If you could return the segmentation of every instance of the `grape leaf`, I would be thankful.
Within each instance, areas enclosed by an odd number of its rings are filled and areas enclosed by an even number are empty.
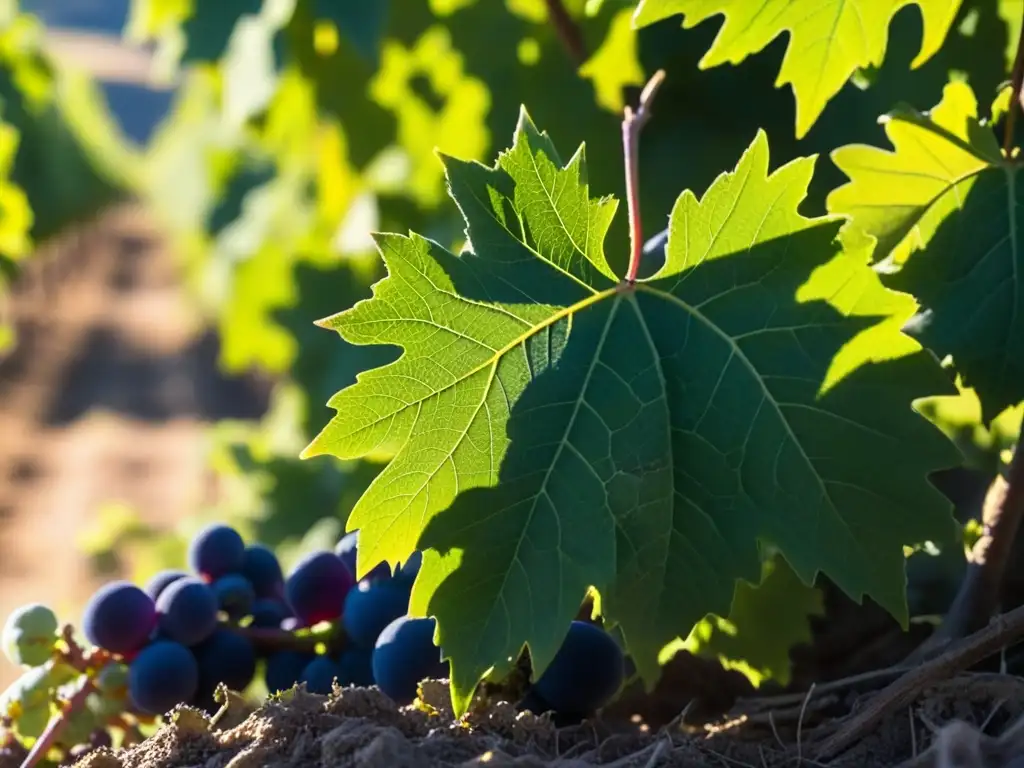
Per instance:
[[[685,191],[672,211],[666,263],[655,276],[632,287],[619,283],[605,259],[603,240],[616,210],[615,200],[590,198],[583,147],[564,166],[549,137],[522,112],[512,147],[491,167],[444,157],[450,192],[464,216],[471,248],[457,256],[421,236],[380,235],[378,243],[389,272],[370,299],[321,322],[352,344],[395,345],[405,350],[395,363],[361,374],[355,384],[331,398],[336,415],[302,454],[356,458],[383,448],[398,452],[357,503],[347,527],[361,530],[360,573],[381,561],[402,562],[416,548],[428,549],[409,610],[438,617],[438,640],[451,662],[453,703],[463,711],[481,675],[507,666],[528,642],[536,675],[551,662],[589,586],[598,589],[605,618],[619,626],[646,682],[658,678],[658,651],[708,614],[728,614],[737,579],[760,580],[759,539],[777,546],[806,584],[821,570],[853,596],[868,595],[906,622],[903,544],[933,538],[953,524],[948,504],[926,480],[928,471],[957,463],[957,453],[939,431],[910,408],[915,397],[953,391],[934,358],[885,320],[895,303],[865,261],[840,251],[837,218],[807,219],[796,212],[812,175],[814,159],[797,160],[768,175],[768,140],[760,131],[734,171],[720,176],[701,200]],[[873,335],[870,354],[856,342],[865,331]]]
[[[968,84],[954,81],[945,86],[942,101],[925,116],[910,108],[900,107],[882,118],[886,133],[896,150],[891,153],[864,144],[841,147],[833,152],[832,158],[851,181],[832,192],[828,199],[828,209],[853,217],[848,229],[877,238],[877,258],[891,257],[897,264],[906,261],[913,249],[923,246],[939,223],[958,206],[957,186],[972,184],[978,173],[1001,161],[1001,153],[993,134],[979,124],[976,99]]]
[[[940,48],[961,4],[961,0],[821,0],[815,3],[788,0],[641,0],[634,17],[634,24],[642,27],[678,14],[684,14],[683,26],[688,29],[718,14],[725,15],[725,21],[711,47],[700,61],[700,68],[705,69],[727,63],[737,64],[748,56],[764,49],[779,35],[788,31],[789,41],[776,83],[778,87],[791,83],[796,103],[796,134],[799,139],[806,134],[822,112],[829,99],[836,95],[857,69],[881,65],[884,59],[890,21],[899,9],[912,3],[919,6],[924,22],[924,35],[920,50],[911,67],[920,66]]]
[[[791,672],[790,649],[795,645],[812,641],[809,617],[824,615],[823,596],[818,588],[803,584],[783,558],[777,556],[764,562],[761,583],[754,585],[742,580],[737,583],[733,602],[727,618],[712,616],[701,621],[686,640],[671,645],[662,652],[662,659],[678,650],[686,650],[696,655],[718,659],[726,668],[739,670],[757,687],[765,680],[772,679],[784,686],[789,684]]]
[[[966,385],[977,390],[985,422],[1024,399],[1024,320],[1019,272],[1021,258],[1018,240],[1021,221],[1018,200],[1022,191],[1015,164],[1004,160],[991,130],[978,119],[976,101],[968,85],[956,81],[946,86],[942,101],[927,115],[905,106],[884,117],[885,131],[895,151],[867,146],[846,146],[833,151],[833,161],[851,180],[828,196],[829,211],[851,215],[851,230],[878,239],[876,258],[891,257],[901,268],[883,278],[890,287],[914,295],[922,309],[907,330],[942,358],[951,354]]]

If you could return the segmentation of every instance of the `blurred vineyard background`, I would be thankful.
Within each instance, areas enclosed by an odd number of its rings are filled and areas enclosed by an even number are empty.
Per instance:
[[[287,554],[318,541],[334,544],[348,510],[381,466],[372,462],[298,461],[298,453],[329,418],[328,397],[395,351],[352,347],[312,323],[365,297],[381,269],[369,232],[415,230],[454,248],[462,242],[460,217],[448,198],[435,150],[488,162],[510,140],[521,103],[562,148],[586,142],[592,193],[623,195],[620,111],[646,77],[662,66],[669,74],[641,149],[642,213],[649,234],[663,228],[672,203],[683,187],[701,192],[722,169],[733,166],[759,126],[768,130],[775,165],[799,155],[822,154],[805,214],[823,214],[825,194],[841,180],[826,153],[853,141],[884,142],[876,118],[900,100],[924,109],[938,102],[944,84],[970,66],[979,99],[989,99],[1004,78],[1022,0],[967,0],[942,51],[919,70],[908,66],[920,47],[921,21],[917,7],[904,7],[893,22],[883,78],[866,71],[842,91],[804,139],[795,139],[792,93],[774,88],[785,40],[740,65],[701,71],[697,63],[717,32],[717,21],[685,31],[674,18],[636,34],[629,24],[635,3],[616,0],[74,0],[1,0],[0,25],[0,613],[38,599],[72,620],[98,581],[119,573],[138,579],[181,559],[184,538],[210,518],[224,519]],[[968,398],[931,408],[976,451],[971,460],[994,471],[997,453],[1016,432],[1019,413],[991,434],[980,429]],[[607,252],[617,268],[627,260],[625,216],[619,215]],[[3,667],[0,685],[12,680],[14,669]],[[567,18],[555,23],[550,9],[564,9]]]

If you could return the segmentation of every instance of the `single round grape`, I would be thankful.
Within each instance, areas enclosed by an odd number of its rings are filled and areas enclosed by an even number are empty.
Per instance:
[[[20,607],[10,614],[4,626],[1,640],[4,653],[11,662],[18,665],[35,666],[43,664],[51,657],[54,645],[58,638],[58,620],[52,610],[41,604],[35,603]]]
[[[400,567],[394,577],[395,584],[403,587],[407,592],[411,590],[421,567],[422,561],[422,552],[417,550],[413,552],[407,560]]]
[[[126,581],[115,581],[100,588],[91,598],[85,608],[82,625],[85,636],[92,644],[114,653],[129,653],[145,645],[156,624],[156,608],[151,597],[138,587]]]
[[[93,682],[98,691],[87,699],[87,706],[97,715],[108,719],[119,714],[125,709],[125,705],[129,698],[129,667],[121,662],[109,662],[98,672]]]
[[[324,654],[313,659],[302,671],[300,681],[306,684],[307,692],[326,695],[332,692],[335,679],[340,679],[343,674],[338,662]]]
[[[345,631],[352,643],[359,647],[372,649],[379,635],[388,624],[407,613],[409,596],[402,588],[393,586],[391,582],[382,582],[372,583],[362,582],[348,593],[344,603],[342,623]]]
[[[243,576],[239,574],[229,574],[219,578],[212,583],[211,587],[216,597],[220,609],[226,613],[229,617],[236,620],[250,614],[252,606],[255,601],[255,592],[250,582]]]
[[[343,562],[351,575],[355,580],[359,530],[344,535],[335,548],[335,553]],[[392,572],[387,562],[382,562],[373,568],[363,579],[373,581],[387,580],[392,577]]]
[[[161,634],[170,639],[187,646],[196,645],[210,636],[216,630],[218,607],[216,596],[210,586],[194,576],[175,581],[162,593],[156,604]]]
[[[255,675],[256,667],[256,653],[252,642],[240,634],[222,628],[193,650],[199,669],[199,690],[214,690],[219,683],[223,683],[231,690],[239,692],[246,690]]]
[[[351,686],[368,687],[374,684],[372,664],[373,649],[350,647],[339,656],[338,663],[340,673],[338,677],[339,684],[343,686]]]
[[[199,673],[198,665],[192,653],[183,644],[161,639],[143,650],[129,666],[129,688],[131,700],[137,708],[150,714],[163,715],[178,704],[190,701],[198,688]]]
[[[94,678],[93,682],[98,691],[105,694],[116,695],[126,695],[128,687],[128,666],[119,662],[109,662],[101,668]]]
[[[329,621],[339,617],[345,597],[353,585],[353,578],[339,557],[328,551],[317,551],[309,554],[298,563],[286,584],[287,599],[296,616],[309,626],[322,621]]]
[[[587,715],[601,708],[614,697],[623,681],[625,668],[623,652],[614,639],[600,627],[580,621],[573,621],[560,648],[547,668],[534,685],[539,696],[557,712],[569,715]]]
[[[315,654],[298,652],[293,650],[283,650],[271,654],[267,659],[264,673],[267,690],[271,693],[275,693],[291,689],[300,679],[305,668],[315,658]]]
[[[150,578],[144,587],[144,590],[151,598],[155,602],[166,588],[171,584],[180,579],[188,577],[190,574],[186,571],[175,569],[167,569],[160,571]]]
[[[399,705],[406,705],[415,700],[420,682],[428,678],[442,678],[448,675],[448,663],[441,660],[441,651],[433,642],[436,621],[431,618],[412,618],[403,615],[386,626],[378,638],[373,652],[372,669],[375,682],[384,693]]]
[[[280,600],[265,598],[256,600],[251,609],[251,626],[266,628],[279,628],[287,619],[292,618],[290,609]]]
[[[0,715],[17,717],[19,712],[39,707],[48,707],[55,692],[61,685],[69,682],[69,677],[63,670],[67,665],[57,665],[55,660],[51,660],[43,665],[28,669],[18,678],[9,685],[0,696]],[[70,679],[75,679],[73,675]]]
[[[188,552],[188,562],[191,569],[205,578],[211,581],[227,574],[240,572],[243,564],[245,545],[241,536],[235,529],[223,524],[212,524],[200,531],[191,541]]]
[[[257,598],[278,598],[283,595],[284,585],[284,576],[278,559],[272,550],[261,544],[253,544],[246,547],[243,554],[243,562],[241,572],[252,584]]]
[[[13,727],[16,733],[24,739],[35,739],[42,735],[50,721],[52,714],[50,704],[46,703],[22,709],[13,723]]]

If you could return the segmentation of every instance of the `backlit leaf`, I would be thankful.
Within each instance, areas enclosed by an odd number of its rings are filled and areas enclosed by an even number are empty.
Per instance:
[[[921,309],[907,330],[941,358],[951,354],[965,385],[977,391],[985,421],[1024,399],[1024,307],[1020,274],[1022,265],[1020,197],[1024,189],[1018,175],[1019,162],[1004,160],[990,128],[979,122],[975,98],[966,84],[952,83],[946,87],[942,101],[927,115],[905,107],[886,116],[885,129],[894,151],[861,145],[840,148],[833,153],[833,161],[851,180],[828,196],[829,210],[852,216],[851,229],[878,239],[876,259],[893,258],[900,270],[883,278],[892,288],[914,295]]]
[[[641,0],[634,17],[636,26],[645,26],[677,14],[684,14],[683,26],[689,28],[717,15],[725,15],[725,20],[713,44],[699,64],[704,69],[727,63],[736,64],[751,55],[762,50],[783,33],[788,33],[788,43],[776,86],[791,84],[796,101],[796,135],[803,137],[820,115],[828,101],[835,96],[857,69],[881,65],[885,56],[890,21],[900,8],[913,3],[919,7],[924,21],[924,40],[912,66],[920,66],[940,48],[960,6],[961,0],[759,0]]]

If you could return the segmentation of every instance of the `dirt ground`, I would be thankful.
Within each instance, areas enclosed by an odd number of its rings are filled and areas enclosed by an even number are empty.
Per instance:
[[[150,525],[167,526],[196,506],[205,492],[203,425],[223,417],[259,417],[265,398],[252,382],[227,380],[216,373],[216,339],[200,332],[182,293],[173,256],[149,219],[136,206],[124,205],[48,245],[29,265],[9,304],[19,338],[15,352],[0,362],[0,617],[28,601],[50,604],[63,619],[73,621],[97,583],[75,541],[105,502],[119,501],[132,505]],[[12,680],[17,671],[5,661],[0,666],[0,687]]]
[[[822,752],[847,722],[841,719],[820,720],[807,696],[797,700],[800,718],[779,699],[772,705],[704,726],[687,724],[681,716],[657,731],[634,723],[614,723],[600,719],[557,729],[546,716],[539,717],[497,700],[478,704],[463,721],[454,721],[446,708],[447,686],[443,681],[424,683],[425,703],[398,709],[376,689],[347,688],[327,697],[294,691],[255,709],[231,702],[211,719],[194,709],[178,708],[154,736],[123,751],[97,750],[76,763],[76,768],[338,768],[467,768],[471,766],[584,768],[599,765],[621,768],[709,768],[713,766],[767,767],[828,765],[834,768],[934,766],[938,768],[1014,768],[1011,759],[1021,755],[1020,720],[1024,689],[1021,679],[1001,675],[998,684],[993,679],[967,676],[927,689],[923,698],[891,713],[876,726],[853,737],[839,753]],[[981,730],[994,727],[1007,734],[999,738],[983,735]],[[16,768],[16,760],[0,760],[0,768]]]

